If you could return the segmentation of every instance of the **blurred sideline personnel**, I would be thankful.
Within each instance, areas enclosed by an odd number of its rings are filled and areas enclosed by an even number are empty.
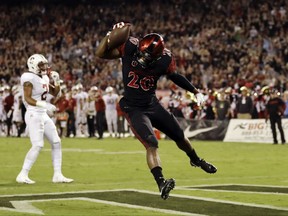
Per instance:
[[[106,94],[103,97],[103,99],[105,103],[105,114],[107,125],[108,131],[110,136],[113,137],[113,133],[115,138],[116,137],[117,137],[118,130],[117,117],[117,105],[119,98],[118,94],[114,93],[113,91],[113,87],[109,86],[105,89]]]
[[[279,130],[282,144],[286,144],[284,143],[286,142],[284,132],[282,126],[282,117],[284,113],[286,106],[284,101],[279,97],[279,93],[276,89],[272,89],[271,92],[270,96],[271,96],[267,103],[266,108],[266,122],[268,121],[268,117],[270,121],[273,138],[273,144],[278,144],[276,129],[276,123]]]
[[[103,99],[101,94],[102,94],[100,89],[99,89],[94,93],[95,95],[95,99],[96,117],[96,129],[98,133],[98,139],[103,139],[104,128],[105,120],[105,103]]]
[[[61,90],[60,96],[58,96],[55,100],[54,104],[56,105],[57,109],[56,114],[55,112],[56,122],[55,124],[58,131],[60,137],[65,136],[66,136],[67,132],[67,127],[68,115],[67,110],[69,105],[69,101],[66,98],[65,93],[65,89],[66,87],[64,85],[60,87],[60,92]]]
[[[158,141],[153,131],[153,127],[157,128],[176,142],[177,146],[187,154],[190,159],[190,164],[201,168],[208,173],[214,173],[218,170],[213,165],[199,158],[180,126],[175,117],[164,108],[159,102],[155,94],[158,79],[163,75],[165,75],[176,84],[186,90],[192,92],[196,95],[199,106],[204,102],[204,97],[185,77],[177,73],[174,59],[170,51],[164,47],[164,42],[162,37],[156,33],[147,34],[143,38],[139,40],[133,37],[129,37],[128,40],[118,47],[110,47],[111,41],[108,33],[101,41],[96,51],[96,55],[101,58],[108,59],[122,58],[122,71],[124,87],[124,95],[119,102],[121,108],[135,135],[146,148],[146,153],[147,163],[157,183],[162,199],[166,200],[169,196],[170,191],[175,187],[175,179],[165,179],[162,173],[161,161],[158,152]],[[112,29],[121,28],[126,24],[122,22],[114,25]]]
[[[61,141],[56,129],[56,127],[52,120],[48,115],[52,115],[57,110],[55,106],[45,101],[48,93],[56,97],[60,90],[60,80],[59,75],[56,71],[51,71],[50,76],[52,78],[54,85],[49,84],[49,78],[46,72],[49,70],[47,58],[40,54],[34,54],[28,58],[27,64],[29,72],[24,72],[21,77],[21,85],[23,88],[23,101],[27,109],[25,116],[25,120],[27,125],[32,146],[26,155],[22,169],[15,180],[19,183],[33,184],[36,182],[27,177],[40,152],[44,145],[44,134],[51,145],[52,159],[54,170],[54,174],[52,180],[55,183],[68,183],[73,182],[73,179],[64,177],[61,170],[62,164],[62,158]]]
[[[12,131],[14,136],[20,137],[23,129],[25,130],[26,129],[22,127],[23,123],[22,110],[22,100],[21,87],[20,85],[16,85],[12,87],[12,92],[14,96],[13,110],[12,117],[12,124],[13,122]]]
[[[98,90],[99,89],[95,86],[92,86],[89,91],[88,94],[88,98],[87,105],[88,103],[87,110],[87,121],[89,136],[89,138],[95,137],[95,122],[96,112],[95,99],[95,95]]]
[[[241,96],[238,98],[236,106],[237,114],[237,118],[240,119],[250,119],[252,118],[253,106],[253,101],[251,97],[249,95],[248,89],[246,86],[242,86],[240,89],[241,93]]]
[[[87,117],[86,114],[88,104],[87,103],[88,97],[88,93],[84,91],[83,86],[80,82],[79,84],[77,84],[78,93],[75,95],[76,103],[76,113],[75,117],[76,131],[76,137],[88,137]]]

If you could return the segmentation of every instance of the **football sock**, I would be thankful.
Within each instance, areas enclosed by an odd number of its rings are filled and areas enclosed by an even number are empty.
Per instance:
[[[52,160],[54,171],[54,173],[62,173],[61,169],[62,163],[62,155],[61,144],[62,143],[59,142],[51,144],[51,149],[52,147],[51,152]]]
[[[187,154],[187,155],[193,163],[197,165],[198,162],[199,164],[200,159],[194,149],[190,152],[185,154]]]
[[[26,175],[28,175],[28,173],[32,167],[36,160],[41,150],[41,147],[37,146],[32,146],[26,155],[22,169],[22,171],[21,172]]]
[[[156,168],[155,166],[152,170],[151,168],[151,173],[152,173],[156,182],[159,188],[161,184],[164,180],[165,180],[162,173],[162,168],[158,166]]]

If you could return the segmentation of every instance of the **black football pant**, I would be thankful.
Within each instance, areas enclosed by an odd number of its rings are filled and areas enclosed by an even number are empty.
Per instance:
[[[97,112],[96,115],[96,122],[97,130],[99,137],[99,138],[103,138],[104,129],[105,117],[105,111],[99,111],[101,112]]]
[[[283,130],[281,117],[277,117],[279,116],[275,117],[271,117],[270,120],[271,127],[273,138],[274,143],[277,143],[278,142],[277,139],[276,124],[278,128],[280,133],[281,141],[283,143],[287,142],[285,140],[284,132]]]
[[[89,137],[94,137],[95,135],[95,116],[93,115],[87,115],[87,123],[88,127]]]
[[[158,101],[153,103],[153,104],[146,107],[142,107],[128,106],[124,98],[120,99],[120,106],[125,115],[125,117],[129,123],[134,134],[145,147],[146,148],[151,147],[158,147],[158,141],[155,135],[153,128],[153,126],[165,134],[170,138],[176,142],[184,140],[184,133],[174,115],[167,111]]]

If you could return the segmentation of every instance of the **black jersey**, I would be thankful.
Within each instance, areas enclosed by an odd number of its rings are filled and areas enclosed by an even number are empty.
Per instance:
[[[283,114],[285,110],[285,102],[281,99],[278,97],[274,98],[273,98],[268,101],[266,106],[268,114],[273,118],[274,117],[278,117],[282,115],[283,115]]]
[[[157,82],[162,75],[167,75],[175,72],[175,62],[169,50],[164,49],[162,56],[154,62],[150,67],[144,68],[139,64],[136,58],[137,52],[138,38],[130,37],[125,44],[122,45],[119,49],[121,53],[122,57],[122,71],[124,87],[124,97],[126,100],[128,105],[132,106],[136,106],[140,107],[149,105],[154,102],[156,97],[155,93],[157,86]]]

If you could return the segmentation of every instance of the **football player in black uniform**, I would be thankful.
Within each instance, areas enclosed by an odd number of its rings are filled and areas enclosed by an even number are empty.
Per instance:
[[[164,108],[159,102],[155,94],[158,79],[164,75],[166,76],[176,84],[182,88],[195,94],[200,106],[204,101],[204,97],[185,77],[177,73],[173,56],[169,50],[165,48],[163,39],[159,34],[151,33],[139,40],[133,37],[129,37],[127,41],[118,47],[109,47],[109,33],[102,39],[96,51],[96,55],[101,58],[108,59],[122,58],[122,70],[124,86],[124,96],[120,101],[120,106],[134,133],[137,138],[146,147],[146,153],[147,163],[158,185],[161,197],[165,200],[169,197],[169,193],[175,186],[175,179],[165,179],[162,173],[161,161],[157,151],[158,145],[158,141],[154,133],[153,128],[154,127],[166,134],[170,138],[175,141],[178,147],[187,154],[190,159],[190,165],[201,168],[208,173],[215,173],[217,168],[203,159],[199,158],[180,126],[175,117]],[[119,29],[123,27],[125,23],[119,23],[113,26]]]

